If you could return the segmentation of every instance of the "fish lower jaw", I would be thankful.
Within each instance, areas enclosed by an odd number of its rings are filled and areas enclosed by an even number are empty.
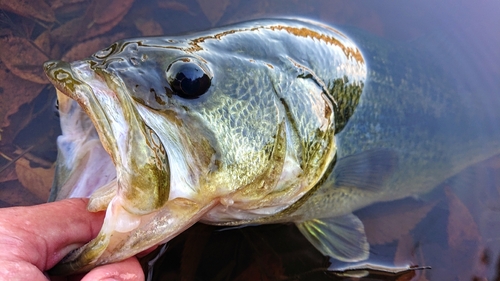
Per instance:
[[[102,231],[104,233],[109,233],[115,231],[122,233],[127,233],[132,231],[140,226],[141,222],[141,216],[133,214],[127,211],[123,206],[122,202],[120,202],[120,197],[115,197],[110,202],[107,209],[105,219],[109,222],[102,225],[107,227],[107,229],[103,228]]]

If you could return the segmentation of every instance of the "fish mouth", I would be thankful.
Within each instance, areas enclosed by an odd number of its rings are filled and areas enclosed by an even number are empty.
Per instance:
[[[99,69],[93,69],[91,59],[70,63],[59,61],[49,61],[44,64],[44,71],[57,90],[59,100],[63,135],[58,140],[59,151],[56,175],[51,198],[57,200],[68,197],[91,197],[88,210],[97,211],[106,209],[112,200],[116,200],[119,205],[131,215],[145,215],[161,208],[168,199],[170,188],[170,174],[167,154],[158,136],[141,118],[132,99],[120,79]],[[76,132],[75,126],[85,132]],[[73,149],[62,147],[64,143]]]

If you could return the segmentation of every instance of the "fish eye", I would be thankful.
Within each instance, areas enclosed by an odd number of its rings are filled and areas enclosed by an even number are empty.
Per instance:
[[[183,58],[172,63],[168,68],[166,72],[166,76],[167,80],[175,94],[187,99],[192,99],[197,98],[207,92],[207,91],[211,85],[211,76],[208,70],[199,63],[195,62],[191,59],[187,58]]]

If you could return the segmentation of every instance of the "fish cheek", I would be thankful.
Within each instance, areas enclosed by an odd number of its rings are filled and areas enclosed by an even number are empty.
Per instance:
[[[147,214],[160,208],[167,202],[170,190],[170,170],[167,155],[165,149],[155,133],[149,127],[145,126],[143,132],[141,132],[142,138],[145,143],[145,147],[137,147],[138,150],[147,149],[141,153],[133,153],[130,155],[129,168],[132,172],[125,181],[124,185],[120,185],[119,194],[121,198],[124,209],[133,214],[141,215]],[[137,155],[141,155],[148,159],[138,159]]]
[[[133,188],[130,189],[123,193],[126,204],[123,206],[128,212],[135,213],[149,212],[161,208],[166,202],[168,200],[170,185],[169,173],[163,170],[158,169],[155,164],[147,164],[138,169],[137,168],[138,173],[132,177],[130,184]],[[130,207],[126,206],[130,203]]]

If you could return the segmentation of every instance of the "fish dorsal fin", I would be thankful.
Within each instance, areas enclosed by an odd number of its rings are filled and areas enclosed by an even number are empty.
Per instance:
[[[319,219],[314,219],[302,222],[296,224],[301,233],[307,238],[310,243],[323,254],[345,262],[356,262],[366,260],[369,255],[369,247],[362,222],[354,214],[343,215],[345,216]]]
[[[334,187],[352,187],[374,191],[381,189],[384,185],[385,181],[392,175],[397,166],[398,160],[398,156],[394,151],[387,149],[373,149],[344,157],[338,160],[333,170]]]

